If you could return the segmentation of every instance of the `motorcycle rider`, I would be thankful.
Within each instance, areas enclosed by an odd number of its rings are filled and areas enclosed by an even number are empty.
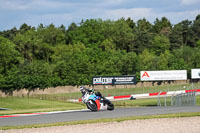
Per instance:
[[[83,97],[86,93],[87,92],[91,93],[93,91],[91,89],[84,87],[86,86],[82,86],[81,85],[80,90],[82,94]]]
[[[82,94],[82,100],[85,104],[85,102],[84,98],[86,97],[84,97],[86,93],[90,93],[89,94],[95,90],[84,87],[86,86],[81,86],[80,89],[80,90]],[[96,93],[95,91],[95,95],[100,97],[104,100],[105,99],[104,95],[103,97],[101,93],[97,91]]]
[[[100,97],[99,101],[100,99],[100,103],[101,101],[105,107],[106,103],[108,105],[107,110],[113,110],[114,109],[114,105],[110,102],[112,101],[107,100],[101,93],[97,91],[96,93],[95,91],[95,95]],[[87,102],[87,97],[86,99],[87,94],[86,96],[87,92],[90,96],[91,92],[93,94],[94,93],[94,89],[90,89],[83,86],[82,87],[81,85],[80,90],[82,94],[82,102],[86,104]]]

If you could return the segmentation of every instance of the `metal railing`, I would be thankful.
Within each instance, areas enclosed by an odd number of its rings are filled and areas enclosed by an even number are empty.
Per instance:
[[[196,92],[194,91],[191,92],[178,94],[174,96],[172,96],[171,106],[195,106],[196,104]]]
[[[196,98],[197,92],[195,91],[185,93],[177,94],[174,93],[174,94],[167,98],[167,95],[161,95],[163,96],[159,95],[162,93],[161,90],[157,97],[157,106],[161,106],[159,107],[164,106],[165,108],[168,104],[168,106],[195,106],[196,104]],[[171,105],[170,104],[171,102]]]

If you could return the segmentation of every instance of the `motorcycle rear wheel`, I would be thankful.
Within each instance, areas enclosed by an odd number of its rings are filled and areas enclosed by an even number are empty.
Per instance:
[[[108,104],[107,109],[107,110],[111,111],[114,110],[114,106],[112,103]]]
[[[110,100],[106,99],[104,99],[104,103],[107,104],[107,110],[111,111],[114,110],[114,106]]]

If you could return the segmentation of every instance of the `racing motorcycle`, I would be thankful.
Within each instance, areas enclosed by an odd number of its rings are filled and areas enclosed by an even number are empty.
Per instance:
[[[111,101],[102,96],[100,92],[94,92],[94,89],[92,89],[92,92],[86,92],[84,96],[82,98],[83,102],[86,104],[87,108],[91,110],[92,111],[97,111],[102,109],[106,109],[110,111],[114,110],[114,106],[111,102]]]

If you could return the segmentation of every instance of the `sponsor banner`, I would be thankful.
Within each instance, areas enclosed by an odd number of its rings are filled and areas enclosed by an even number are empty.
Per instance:
[[[200,69],[192,69],[191,72],[191,78],[194,79],[200,79]]]
[[[93,85],[123,85],[132,84],[136,84],[136,76],[95,76],[97,77],[93,77]]]
[[[140,71],[140,77],[141,81],[156,81],[171,80],[187,80],[187,70],[171,70],[167,71]]]

